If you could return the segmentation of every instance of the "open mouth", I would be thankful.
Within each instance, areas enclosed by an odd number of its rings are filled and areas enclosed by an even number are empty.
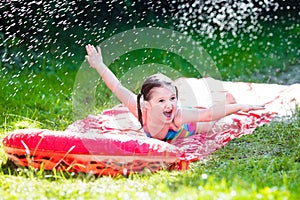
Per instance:
[[[168,111],[164,111],[163,113],[167,118],[171,118],[172,114],[172,110]]]

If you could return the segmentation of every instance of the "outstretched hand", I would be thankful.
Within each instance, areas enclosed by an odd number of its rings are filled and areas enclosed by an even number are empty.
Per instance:
[[[102,55],[100,47],[95,48],[94,46],[89,44],[90,45],[86,45],[86,47],[87,55],[85,57],[88,62],[89,62],[90,66],[96,69],[101,71],[105,66],[105,63],[104,65]]]
[[[241,110],[242,112],[246,112],[258,110],[262,110],[266,108],[262,105],[241,105]]]

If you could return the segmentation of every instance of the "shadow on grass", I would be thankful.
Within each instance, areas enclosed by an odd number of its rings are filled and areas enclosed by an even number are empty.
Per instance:
[[[90,180],[100,177],[92,174],[82,173],[76,173],[53,169],[54,170],[47,170],[21,166],[16,164],[12,161],[8,159],[8,160],[0,165],[0,174],[4,175],[15,176],[21,176],[25,178],[33,178],[33,177],[41,179],[46,179],[50,181],[64,180],[71,179],[79,179]]]
[[[21,171],[19,170],[25,167],[21,167],[15,164],[15,163],[8,159],[6,162],[1,163],[0,168],[0,173],[6,175],[18,175],[18,171]]]

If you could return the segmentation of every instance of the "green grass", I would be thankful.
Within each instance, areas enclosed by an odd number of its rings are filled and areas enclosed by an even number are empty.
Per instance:
[[[56,171],[47,171],[21,168],[6,160],[4,153],[1,152],[2,163],[0,169],[0,193],[2,198],[9,199],[38,198],[42,197],[60,199],[72,199],[77,198],[88,199],[92,198],[99,199],[107,198],[111,199],[153,199],[157,198],[161,199],[168,198],[193,199],[299,199],[300,189],[300,155],[299,151],[300,137],[300,123],[299,116],[295,116],[296,118],[286,123],[276,122],[264,126],[257,129],[254,134],[245,136],[241,138],[233,140],[226,146],[216,152],[207,158],[198,162],[192,164],[189,170],[180,172],[176,171],[169,172],[163,171],[154,174],[136,175],[132,175],[127,178],[123,177],[112,178],[108,177],[97,177],[87,174],[79,174]]]
[[[161,171],[155,174],[131,175],[127,178],[123,177],[112,178],[108,177],[98,177],[88,174],[63,172],[59,171],[47,171],[29,168],[18,167],[8,160],[1,143],[0,148],[0,199],[142,199],[263,199],[300,199],[300,115],[298,110],[293,119],[282,122],[273,122],[255,130],[254,134],[232,140],[229,144],[208,157],[198,162],[192,163],[191,168],[185,171]],[[63,130],[73,122],[72,99],[73,86],[77,71],[62,67],[56,70],[44,70],[39,72],[29,71],[14,72],[0,71],[0,87],[2,92],[0,96],[0,139],[4,138],[10,131],[22,128],[34,127],[55,130]],[[282,37],[275,35],[276,39],[272,41],[281,45],[275,45],[275,52],[286,56],[273,57],[269,55],[269,49],[265,49],[265,52],[258,52],[259,48],[268,42],[268,38],[258,38],[256,43],[247,51],[240,52],[236,59],[227,55],[234,55],[238,50],[234,44],[230,47],[217,64],[225,79],[244,80],[253,80],[267,83],[268,78],[257,80],[252,74],[263,69],[262,73],[267,74],[269,69],[278,68],[282,71],[286,70],[282,65],[283,60],[289,64],[297,64],[297,52],[288,49],[288,44],[281,41]],[[99,99],[97,105],[105,104],[96,111],[110,105],[103,103],[109,101],[110,95],[106,89],[97,88]],[[295,26],[284,34],[291,32],[299,33],[299,26]],[[166,56],[166,61],[175,63],[182,62]],[[114,63],[112,67],[117,70],[122,61]],[[246,62],[250,55],[255,55],[251,62]],[[246,63],[247,69],[239,70]],[[128,62],[134,66],[134,58]],[[246,39],[241,45],[247,46]],[[291,38],[292,42],[298,37]],[[268,57],[268,59],[261,59],[261,57]]]
[[[67,119],[70,118],[70,110],[72,107],[70,99],[72,90],[71,86],[73,83],[73,79],[72,75],[65,76],[65,77],[58,73],[40,73],[26,72],[26,71],[19,74],[8,73],[2,76],[1,84],[2,94],[0,98],[2,104],[0,109],[2,126],[1,129],[9,130],[30,126],[42,127],[54,129],[60,129],[65,127],[70,121]]]
[[[30,198],[37,199],[41,197],[59,199],[70,199],[79,198],[88,199],[92,198],[137,199],[143,198],[148,199],[165,198],[196,199],[295,199],[300,198],[300,154],[299,150],[300,138],[300,115],[296,113],[294,119],[284,122],[274,122],[257,129],[254,134],[245,136],[231,141],[228,145],[222,148],[207,158],[191,165],[191,169],[182,172],[174,171],[170,172],[162,171],[154,174],[136,175],[115,178],[105,177],[97,177],[87,174],[78,174],[56,171],[47,171],[17,167],[8,160],[2,148],[0,148],[0,193],[2,199],[26,199]],[[72,123],[72,110],[71,89],[76,72],[71,72],[65,75],[66,71],[60,70],[55,73],[45,74],[41,73],[31,79],[30,72],[24,72],[15,80],[10,72],[1,79],[1,87],[6,88],[1,98],[1,139],[10,131],[22,128],[33,127],[46,128],[56,130],[63,130],[68,124]],[[32,84],[21,84],[26,80],[32,81]],[[43,76],[45,84],[38,84]],[[9,86],[11,79],[17,83]],[[18,92],[15,96],[14,93],[18,88]]]

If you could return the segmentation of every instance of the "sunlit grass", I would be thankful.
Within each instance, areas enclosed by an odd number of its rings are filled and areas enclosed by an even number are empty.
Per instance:
[[[8,199],[41,198],[62,198],[66,199],[81,198],[89,199],[93,198],[138,199],[172,198],[191,199],[298,199],[300,192],[300,155],[299,151],[300,137],[300,123],[299,114],[295,113],[294,119],[283,122],[274,122],[257,129],[254,134],[245,136],[231,141],[228,145],[222,148],[207,158],[192,164],[190,169],[186,171],[161,171],[155,174],[131,175],[127,178],[123,177],[114,178],[106,177],[98,177],[88,174],[80,174],[57,171],[45,171],[41,169],[37,169],[18,167],[7,159],[1,144],[0,157],[0,193],[2,198]],[[30,98],[20,97],[27,92],[21,91],[17,96],[21,96],[6,103],[2,102],[2,115],[1,139],[10,131],[22,128],[47,128],[53,130],[63,130],[68,124],[72,123],[72,115],[71,100],[68,87],[72,87],[71,75],[61,77],[62,82],[67,83],[62,87],[60,82],[53,83],[56,78],[50,76],[43,86],[37,86],[30,94]],[[2,98],[10,98],[10,95],[14,90],[7,86],[5,80],[1,80],[1,87],[8,87]],[[18,81],[26,80],[28,76],[24,74],[19,76]],[[45,98],[33,98],[43,93]],[[48,86],[57,90],[49,91]],[[28,89],[24,84],[23,89]],[[55,92],[67,88],[60,92]]]
[[[2,125],[0,128],[7,131],[14,130],[18,128],[35,127],[55,129],[64,129],[68,123],[71,123],[72,106],[71,102],[72,86],[74,79],[74,72],[72,72],[66,76],[59,71],[55,74],[35,73],[26,71],[21,74],[15,74],[11,73],[1,74],[0,86],[2,90],[1,99],[1,104],[0,113],[1,117],[0,121]],[[64,77],[62,81],[60,77]]]

